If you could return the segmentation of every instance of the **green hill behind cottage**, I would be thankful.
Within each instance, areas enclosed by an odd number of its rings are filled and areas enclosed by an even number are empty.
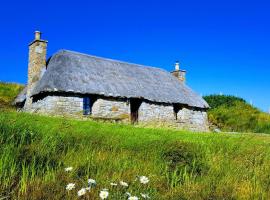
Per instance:
[[[220,95],[212,95],[208,96],[203,97],[209,104],[211,108],[208,112],[209,119],[212,124],[220,128],[225,131],[247,132],[264,133],[270,133],[270,115],[261,111],[253,106],[247,103],[244,99],[232,96]]]
[[[151,199],[173,200],[186,199],[270,199],[270,137],[265,134],[237,134],[193,133],[185,131],[136,127],[128,125],[96,122],[91,120],[83,121],[58,117],[49,117],[17,112],[11,109],[0,109],[0,199],[68,199],[99,199],[99,192],[107,187],[109,194],[109,199],[116,200],[124,200],[128,198],[127,192],[142,199],[141,193],[149,195]],[[90,178],[95,179],[97,184],[88,191],[82,197],[78,197],[78,191],[89,186],[87,182]],[[6,104],[10,108],[14,97],[7,92],[4,98],[10,97]],[[146,176],[150,179],[147,184],[140,183],[140,176]],[[75,183],[75,188],[69,191],[65,187],[70,183]],[[128,187],[121,185],[120,181],[127,182]],[[2,87],[14,87],[5,83]],[[218,104],[216,108],[223,107]]]
[[[23,88],[24,86],[20,84],[12,83],[10,83],[0,82],[0,109],[6,108],[10,108],[12,107],[12,103],[15,98],[18,94]]]

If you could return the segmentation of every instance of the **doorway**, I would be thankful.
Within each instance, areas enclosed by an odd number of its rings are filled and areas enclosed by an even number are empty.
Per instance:
[[[130,115],[131,123],[133,124],[138,123],[139,113],[139,108],[142,102],[141,100],[137,99],[130,99]]]

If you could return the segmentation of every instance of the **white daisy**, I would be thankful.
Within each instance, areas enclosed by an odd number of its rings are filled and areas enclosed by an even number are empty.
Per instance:
[[[86,194],[86,190],[87,189],[83,188],[77,192],[78,196],[82,196]]]
[[[117,186],[118,184],[113,182],[109,184],[112,186]]]
[[[88,179],[88,184],[92,185],[96,185],[96,181],[93,179]]]
[[[149,182],[149,178],[145,176],[141,176],[139,177],[140,183],[145,184],[147,184]]]
[[[123,187],[128,187],[128,183],[124,182],[125,181],[120,181],[120,185],[125,186]]]
[[[64,169],[66,170],[64,171],[69,172],[73,170],[73,167],[68,167]]]
[[[109,192],[107,191],[101,190],[103,191],[100,191],[99,197],[102,199],[107,199],[109,195]]]
[[[145,194],[141,193],[141,196],[145,199],[150,199],[149,195],[147,194]]]
[[[74,183],[70,183],[66,186],[66,190],[71,190],[75,188],[75,184]]]
[[[131,196],[127,199],[130,200],[137,200],[140,199],[136,196]]]

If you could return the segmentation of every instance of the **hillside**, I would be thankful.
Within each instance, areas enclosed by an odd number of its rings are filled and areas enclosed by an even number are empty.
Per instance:
[[[270,193],[270,139],[267,135],[245,134],[211,134],[193,133],[162,129],[150,129],[118,124],[101,123],[90,121],[79,121],[60,118],[43,117],[29,114],[8,111],[0,113],[0,197],[9,197],[13,199],[76,199],[77,191],[81,188],[87,186],[86,182],[88,178],[94,178],[97,182],[97,187],[86,193],[87,199],[98,199],[98,193],[103,188],[109,189],[110,199],[127,199],[124,193],[127,191],[137,196],[141,193],[146,193],[154,199],[270,199]],[[150,182],[144,185],[134,181],[136,176],[149,176]],[[65,188],[68,183],[76,183],[76,188],[68,193]],[[119,185],[120,180],[127,181],[130,186],[126,188]],[[71,166],[74,169],[70,172],[65,172],[64,168]],[[117,182],[118,186],[111,186],[109,182]]]
[[[10,108],[13,106],[11,105],[13,101],[19,92],[22,90],[24,86],[19,84],[13,83],[8,83],[0,82],[0,109],[3,108]]]
[[[270,133],[270,115],[266,113],[262,112],[258,109],[247,103],[244,99],[232,96],[218,95],[210,95],[203,98],[210,104],[211,108],[208,112],[209,119],[211,123],[225,131],[247,132],[264,133]]]

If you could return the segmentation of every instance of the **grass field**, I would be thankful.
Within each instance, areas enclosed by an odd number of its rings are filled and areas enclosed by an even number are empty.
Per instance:
[[[13,101],[18,94],[23,88],[23,85],[18,84],[14,83],[10,83],[0,82],[0,109],[6,108],[10,108],[13,106],[11,105]]]
[[[193,133],[162,129],[150,129],[118,124],[103,123],[90,121],[79,121],[70,119],[46,117],[10,111],[0,112],[0,198],[6,197],[12,199],[98,199],[99,191],[104,188],[109,189],[109,199],[128,199],[124,192],[129,191],[132,195],[140,196],[140,193],[147,193],[153,199],[270,199],[270,139],[268,135],[250,134],[229,134]],[[86,187],[88,177],[97,180],[97,186],[82,197],[77,197],[77,192],[81,187]],[[149,184],[143,185],[135,181],[135,176],[146,175],[150,180]],[[110,186],[110,182],[118,182],[122,180],[130,184],[127,189],[120,186]],[[65,188],[68,183],[75,183],[76,188],[68,192]],[[71,172],[65,172],[64,168],[70,166],[74,167]]]

